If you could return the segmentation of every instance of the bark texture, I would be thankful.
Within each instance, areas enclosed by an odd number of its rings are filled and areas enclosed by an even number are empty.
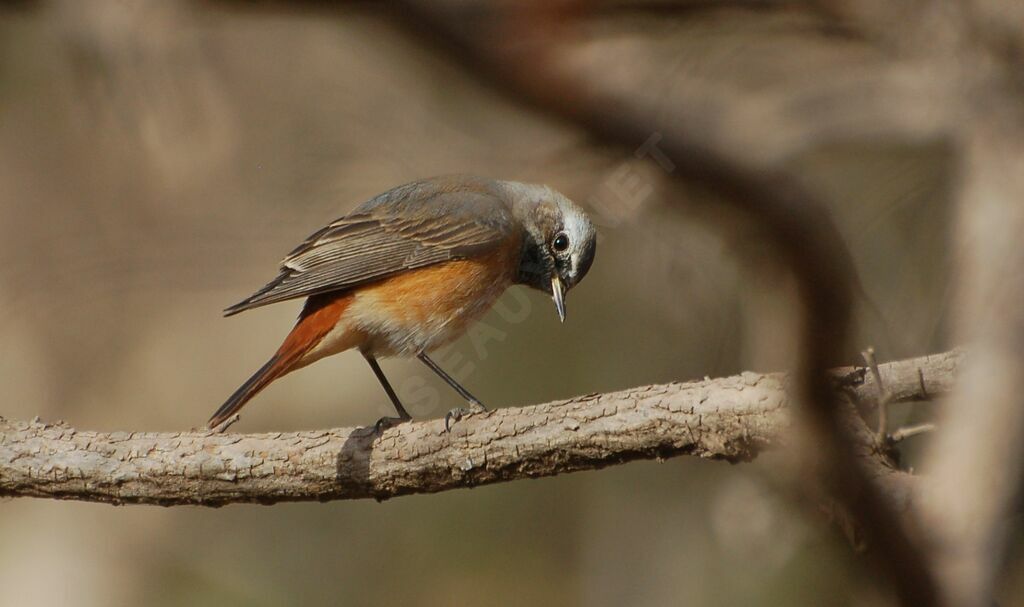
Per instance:
[[[261,503],[366,498],[382,499],[597,468],[629,461],[688,455],[736,462],[753,459],[765,449],[785,444],[790,423],[786,375],[745,373],[728,378],[648,386],[527,407],[501,409],[464,419],[445,434],[442,420],[415,422],[387,430],[377,438],[371,428],[349,428],[288,433],[242,434],[118,432],[104,433],[76,430],[66,425],[0,420],[0,497],[30,496],[112,503],[221,506],[230,503]],[[881,365],[883,383],[896,401],[927,399],[950,391],[962,354],[956,351]],[[856,399],[872,400],[877,392],[870,373],[854,367],[833,370],[834,381]],[[860,449],[871,475],[897,474],[871,444]],[[871,440],[869,432],[851,432],[865,442]],[[859,419],[848,415],[848,423],[860,423]]]

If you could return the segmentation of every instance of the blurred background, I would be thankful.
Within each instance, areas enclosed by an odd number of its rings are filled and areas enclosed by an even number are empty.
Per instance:
[[[196,427],[277,348],[301,306],[287,302],[223,320],[220,311],[274,277],[279,259],[306,235],[380,191],[428,175],[464,173],[549,184],[590,209],[602,234],[596,265],[568,300],[569,318],[560,326],[549,299],[514,288],[476,330],[437,358],[490,406],[513,406],[652,383],[786,368],[792,349],[792,307],[786,275],[764,261],[759,233],[728,216],[698,190],[670,208],[665,203],[664,168],[644,157],[643,140],[634,155],[595,146],[585,135],[516,106],[402,33],[377,6],[226,2],[65,0],[6,3],[0,10],[0,379],[4,393],[0,416],[65,420],[75,427],[102,430],[181,430]],[[870,597],[850,549],[826,521],[810,517],[775,486],[771,456],[743,465],[680,459],[391,501],[200,508],[120,507],[21,499],[0,504],[0,605],[410,605],[855,605]],[[877,347],[881,361],[946,350],[949,156],[940,141],[875,138],[822,140],[785,158],[829,204],[858,266],[865,293],[882,314],[863,302],[856,343]],[[696,10],[680,18],[624,13],[587,31],[585,56],[614,56],[605,69],[637,77],[637,94],[668,103],[697,84],[727,103],[752,107],[748,123],[729,125],[710,105],[705,129],[786,128],[807,119],[813,106],[760,122],[759,108],[774,107],[780,91],[841,71],[866,70],[887,61],[862,40],[844,39],[796,11],[764,13],[755,7]],[[360,356],[346,353],[272,384],[231,431],[278,431],[368,424],[389,411],[388,402]],[[438,417],[457,399],[413,362],[384,361],[414,416]],[[1024,604],[1024,574],[1001,581],[1001,605]],[[926,405],[897,407],[896,422],[928,414]]]

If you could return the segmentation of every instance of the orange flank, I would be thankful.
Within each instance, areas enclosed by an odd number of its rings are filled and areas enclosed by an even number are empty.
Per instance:
[[[358,290],[360,300],[365,298],[374,304],[376,313],[399,325],[411,325],[443,319],[451,319],[478,305],[483,298],[489,305],[511,282],[512,277],[507,269],[508,249],[503,248],[479,258],[451,261],[400,274]],[[494,297],[480,297],[491,291],[497,291]]]
[[[344,315],[343,323],[362,329],[367,337],[360,345],[377,356],[412,356],[444,346],[459,337],[470,323],[480,318],[512,282],[509,259],[519,251],[517,247],[506,246],[476,258],[450,261],[396,275],[356,289],[354,302]],[[332,347],[325,351],[340,351]]]

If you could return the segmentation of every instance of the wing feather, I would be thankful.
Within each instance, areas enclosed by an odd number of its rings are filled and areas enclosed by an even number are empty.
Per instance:
[[[369,201],[311,235],[285,257],[276,278],[245,300],[226,309],[225,316],[268,304],[330,291],[344,290],[383,278],[401,271],[423,267],[488,251],[513,237],[516,223],[505,200],[482,180],[461,180],[462,187],[456,187],[451,180],[435,179],[401,186]]]

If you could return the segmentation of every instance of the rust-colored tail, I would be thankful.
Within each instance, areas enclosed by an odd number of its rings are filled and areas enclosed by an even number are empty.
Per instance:
[[[273,357],[229,397],[225,403],[216,411],[207,423],[207,428],[215,428],[235,414],[251,399],[272,382],[298,367],[303,357],[319,343],[335,326],[350,302],[350,298],[333,292],[308,298],[298,321]]]

